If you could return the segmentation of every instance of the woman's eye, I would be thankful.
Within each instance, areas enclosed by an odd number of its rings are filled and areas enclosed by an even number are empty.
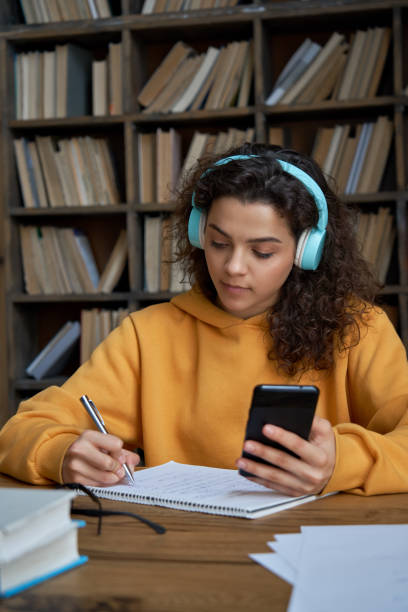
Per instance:
[[[211,240],[211,246],[212,246],[217,249],[227,248],[226,247],[228,246],[227,243],[218,242],[213,240],[212,242]]]
[[[271,252],[261,252],[256,250],[252,251],[254,252],[255,256],[262,259],[266,259],[271,257],[275,253]]]

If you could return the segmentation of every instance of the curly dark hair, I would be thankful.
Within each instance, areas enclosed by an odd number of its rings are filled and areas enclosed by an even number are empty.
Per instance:
[[[296,241],[304,229],[315,226],[318,219],[318,211],[313,197],[298,179],[283,171],[276,158],[298,166],[315,180],[325,195],[328,207],[328,225],[323,255],[317,271],[307,271],[295,266],[281,289],[279,299],[267,312],[269,331],[272,341],[267,357],[276,361],[279,369],[290,376],[314,369],[319,370],[330,369],[334,362],[334,349],[344,350],[358,343],[360,336],[360,324],[374,305],[379,286],[360,253],[355,234],[355,215],[353,209],[340,200],[329,186],[321,170],[313,159],[295,151],[270,145],[246,143],[240,147],[228,150],[221,155],[202,157],[186,176],[178,191],[177,198],[178,202],[173,229],[176,240],[175,257],[191,281],[197,283],[202,293],[212,301],[216,298],[215,288],[208,272],[204,252],[190,244],[187,230],[193,192],[197,207],[208,211],[214,199],[224,196],[231,196],[244,203],[260,202],[272,205],[287,221]],[[255,155],[251,159],[235,160],[223,165],[214,165],[217,160],[232,155]]]

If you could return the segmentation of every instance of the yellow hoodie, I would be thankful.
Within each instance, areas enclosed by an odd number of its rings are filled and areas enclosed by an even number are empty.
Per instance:
[[[109,432],[123,439],[127,448],[143,448],[147,466],[157,465],[172,459],[180,462],[230,468],[241,454],[245,426],[253,387],[258,384],[316,384],[321,390],[316,412],[334,425],[337,454],[334,472],[324,491],[347,490],[362,494],[408,492],[408,368],[404,347],[387,317],[382,311],[372,311],[368,328],[363,327],[361,340],[358,345],[337,356],[335,366],[329,373],[311,372],[295,380],[281,376],[267,356],[268,338],[263,314],[244,320],[220,310],[196,290],[175,297],[170,303],[159,304],[133,313],[95,350],[91,358],[61,387],[49,387],[21,404],[18,411],[0,431],[0,470],[19,479],[38,484],[61,480],[61,466],[66,450],[81,432],[95,427],[78,400],[84,392],[91,397],[102,413]]]

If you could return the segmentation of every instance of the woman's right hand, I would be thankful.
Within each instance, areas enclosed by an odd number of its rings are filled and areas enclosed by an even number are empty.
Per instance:
[[[89,486],[105,486],[117,484],[126,475],[122,464],[127,463],[132,473],[135,466],[139,464],[140,460],[139,454],[123,449],[123,440],[115,436],[92,430],[85,430],[69,447],[64,457],[62,468],[62,476],[63,482],[75,482]]]

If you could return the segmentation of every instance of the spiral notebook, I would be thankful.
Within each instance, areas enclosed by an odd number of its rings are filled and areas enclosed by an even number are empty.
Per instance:
[[[184,464],[171,461],[165,464],[134,472],[134,484],[122,484],[106,487],[90,487],[95,494],[100,497],[141,504],[162,506],[176,509],[252,519],[262,517],[316,499],[316,495],[307,495],[299,497],[291,497],[280,494],[255,483],[239,475],[237,470],[224,469]]]

